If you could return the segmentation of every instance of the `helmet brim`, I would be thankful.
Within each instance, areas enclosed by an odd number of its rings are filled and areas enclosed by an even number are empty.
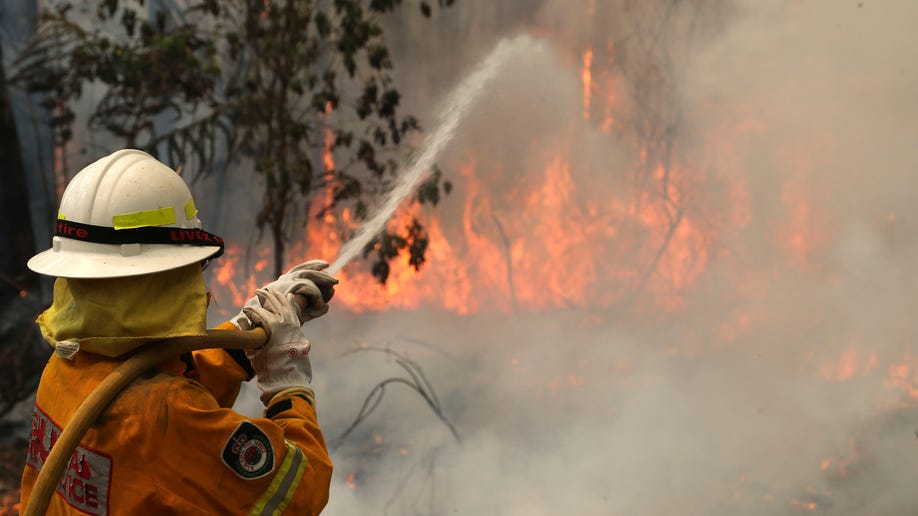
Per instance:
[[[120,245],[93,244],[97,249],[106,248],[110,252],[97,252],[90,254],[76,251],[48,249],[32,257],[26,265],[33,271],[45,275],[58,277],[83,279],[128,277],[154,273],[174,269],[194,263],[203,261],[220,251],[220,246],[182,246],[159,244],[141,244],[141,254],[133,256],[122,256]]]

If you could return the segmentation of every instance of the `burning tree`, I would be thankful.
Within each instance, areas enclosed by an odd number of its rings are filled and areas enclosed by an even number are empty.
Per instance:
[[[39,37],[19,56],[15,80],[34,92],[45,92],[57,149],[63,149],[72,138],[75,103],[88,86],[102,85],[102,98],[89,109],[88,128],[112,137],[118,146],[142,148],[197,175],[222,174],[230,164],[245,161],[262,178],[263,198],[255,220],[259,230],[268,230],[273,242],[273,269],[277,275],[283,271],[289,232],[309,219],[347,205],[355,221],[363,220],[374,198],[389,189],[397,166],[397,154],[420,128],[417,118],[400,113],[401,95],[390,74],[394,66],[380,19],[400,8],[401,0],[338,0],[331,2],[308,0],[219,2],[215,1],[164,2],[146,6],[144,1],[88,1],[64,1],[40,15]],[[381,235],[365,251],[375,254],[374,274],[380,282],[388,278],[388,262],[405,250],[417,268],[422,264],[429,237],[417,221]],[[414,201],[437,203],[441,190],[441,174],[435,173]],[[59,152],[56,168],[62,178],[70,171],[65,152]],[[424,16],[433,14],[430,4],[419,3]],[[441,7],[451,5],[453,0],[439,0]]]

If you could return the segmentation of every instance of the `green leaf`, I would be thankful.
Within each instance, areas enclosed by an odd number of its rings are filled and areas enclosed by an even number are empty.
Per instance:
[[[132,9],[123,9],[121,21],[128,35],[132,37],[134,35],[136,24],[136,12]]]
[[[370,10],[375,12],[384,13],[394,10],[397,6],[401,4],[401,0],[371,0],[369,7]]]
[[[383,118],[390,118],[395,115],[395,111],[401,99],[401,95],[396,89],[390,89],[384,92],[379,102],[378,115]]]
[[[345,54],[343,57],[343,63],[347,71],[349,76],[353,78],[356,72],[356,62],[354,58],[353,54]]]
[[[385,69],[392,69],[392,62],[390,58],[388,49],[383,44],[374,44],[367,47],[368,61],[371,67],[378,70]]]
[[[358,220],[365,220],[368,215],[368,208],[367,204],[362,201],[358,200],[355,206],[355,215]]]
[[[429,203],[436,206],[440,199],[440,191],[439,184],[441,173],[439,170],[435,169],[430,178],[418,185],[416,193],[417,199],[420,204]]]
[[[429,238],[423,227],[417,219],[413,218],[411,223],[406,227],[409,256],[409,265],[413,266],[416,271],[420,270],[421,265],[425,262],[425,254],[429,244]]]
[[[388,262],[384,259],[380,258],[373,263],[371,271],[373,277],[377,279],[380,284],[384,285],[387,281],[390,270]]]
[[[324,36],[322,37],[328,36],[331,30],[331,25],[329,19],[327,15],[324,11],[318,10],[314,17],[314,22],[319,35]]]

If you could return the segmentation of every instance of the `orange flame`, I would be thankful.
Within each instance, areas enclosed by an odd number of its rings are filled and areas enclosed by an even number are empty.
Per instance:
[[[918,402],[918,356],[912,355],[906,355],[900,363],[894,364],[889,367],[887,384],[892,388],[901,392],[906,396],[905,406],[915,406]]]
[[[581,74],[583,85],[583,120],[590,120],[590,102],[592,90],[592,66],[593,52],[591,48],[588,48],[583,55],[583,66]]]
[[[806,502],[796,499],[791,500],[791,504],[797,507],[800,507],[812,511],[816,510],[819,506],[813,502]]]
[[[843,479],[862,472],[864,467],[872,460],[872,456],[868,449],[861,443],[856,440],[850,440],[850,454],[845,458],[831,457],[823,460],[820,464],[819,469],[823,474],[832,479]]]
[[[781,194],[781,200],[787,208],[785,221],[777,229],[778,243],[790,256],[793,264],[802,269],[818,269],[820,264],[816,260],[828,247],[832,240],[831,225],[829,221],[829,215],[824,207],[825,203],[826,189],[821,186],[815,171],[819,169],[811,156],[820,152],[812,148],[791,150],[784,158],[790,165],[790,175],[784,182]]]
[[[680,309],[685,294],[705,270],[719,230],[697,222],[694,215],[671,207],[687,203],[677,186],[690,175],[685,169],[657,167],[651,176],[659,182],[666,176],[670,184],[663,199],[659,192],[643,191],[633,200],[629,191],[604,193],[576,180],[580,173],[570,161],[571,145],[565,143],[558,148],[542,150],[545,166],[527,171],[523,179],[514,181],[501,197],[494,197],[495,181],[505,170],[499,162],[483,168],[473,156],[457,169],[462,181],[441,211],[462,207],[454,222],[443,222],[436,211],[417,206],[401,207],[386,227],[393,232],[403,229],[414,217],[422,221],[428,233],[427,261],[419,275],[403,256],[391,262],[387,284],[381,286],[362,263],[352,263],[341,272],[335,303],[352,311],[398,309],[409,310],[434,305],[462,315],[482,311],[545,310],[562,307],[607,307],[623,301],[642,290],[653,306],[670,310]],[[311,216],[304,239],[290,247],[287,263],[297,263],[309,257],[335,258],[341,245],[340,231],[357,229],[358,223],[346,209],[317,220]],[[223,260],[215,268],[215,284],[224,286],[235,305],[245,301],[257,285],[256,274],[267,269],[269,248],[259,250],[253,273],[237,279],[245,253],[230,245]],[[729,211],[745,197],[740,193],[723,202]],[[729,224],[743,224],[742,218],[732,217]]]
[[[838,382],[842,382],[850,380],[856,377],[862,377],[866,375],[877,366],[877,355],[875,351],[864,357],[864,352],[853,348],[843,352],[838,358],[828,363],[824,364],[820,370],[820,374],[825,380]]]
[[[0,500],[0,516],[12,516],[20,514],[20,505],[19,501],[20,497],[20,491],[17,487],[4,494]]]

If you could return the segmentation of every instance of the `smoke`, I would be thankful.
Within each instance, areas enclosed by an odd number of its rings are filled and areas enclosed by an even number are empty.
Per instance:
[[[389,385],[378,408],[332,453],[336,471],[328,514],[914,514],[918,415],[904,385],[917,384],[914,316],[918,258],[915,143],[918,117],[918,51],[910,22],[918,12],[912,1],[835,1],[657,2],[593,2],[594,18],[565,0],[552,0],[525,11],[495,2],[462,2],[426,24],[399,20],[398,60],[411,112],[424,113],[454,84],[502,37],[524,29],[551,42],[556,52],[522,58],[500,76],[460,130],[441,166],[451,173],[474,156],[478,163],[500,162],[503,166],[483,180],[503,217],[513,217],[514,202],[498,200],[514,186],[530,181],[541,147],[574,135],[571,174],[584,204],[632,189],[630,172],[647,117],[674,131],[672,160],[693,174],[686,183],[685,217],[712,235],[705,268],[672,311],[660,309],[645,298],[635,305],[460,316],[434,309],[355,314],[337,310],[309,324],[319,416],[329,442],[349,427],[372,387],[389,377],[409,377],[386,348],[418,362],[462,440],[459,444],[421,396],[400,384]],[[632,60],[615,64],[622,117],[610,132],[601,130],[601,113],[583,122],[579,51],[589,43],[596,49],[595,64],[614,54]],[[445,220],[461,220],[462,175],[452,173],[457,190],[438,211]],[[561,275],[583,257],[548,264]],[[613,37],[628,48],[601,49]],[[499,293],[480,290],[474,294],[484,300]],[[242,409],[258,412],[250,396]]]

